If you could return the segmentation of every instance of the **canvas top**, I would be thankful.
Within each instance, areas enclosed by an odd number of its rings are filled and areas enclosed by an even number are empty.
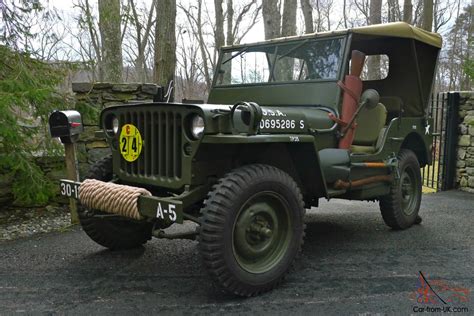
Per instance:
[[[294,36],[278,38],[255,43],[226,46],[223,48],[228,48],[232,47],[234,48],[270,43],[275,43],[295,39],[295,40],[300,39],[331,36],[352,33],[377,36],[388,37],[410,38],[438,48],[442,48],[442,39],[440,35],[436,33],[432,33],[404,22],[395,22],[389,23],[372,25],[340,30],[325,32],[307,34],[299,36]]]

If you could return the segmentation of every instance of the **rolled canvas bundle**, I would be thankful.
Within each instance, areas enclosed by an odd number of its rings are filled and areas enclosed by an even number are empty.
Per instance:
[[[339,149],[350,149],[354,138],[356,126],[355,120],[350,127],[346,128],[357,110],[359,101],[362,91],[362,81],[360,78],[365,59],[365,54],[353,49],[351,59],[351,69],[350,74],[345,76],[344,83],[338,81],[338,85],[344,90],[343,98],[341,116],[339,122],[341,129],[345,129],[346,131],[339,141]]]

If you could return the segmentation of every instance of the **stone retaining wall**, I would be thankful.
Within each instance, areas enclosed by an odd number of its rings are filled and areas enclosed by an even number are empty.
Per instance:
[[[457,172],[456,187],[462,190],[474,193],[474,91],[468,92],[460,92],[460,99],[459,114],[460,122],[458,130],[459,134],[457,152]]]

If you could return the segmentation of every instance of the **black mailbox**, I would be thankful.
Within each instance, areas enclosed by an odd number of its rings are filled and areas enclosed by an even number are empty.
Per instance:
[[[50,114],[49,119],[49,124],[51,137],[60,137],[63,143],[71,143],[77,141],[79,134],[83,132],[84,128],[81,116],[79,112],[72,110],[58,111],[56,110]]]

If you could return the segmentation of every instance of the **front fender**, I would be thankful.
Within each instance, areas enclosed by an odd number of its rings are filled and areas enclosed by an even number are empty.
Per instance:
[[[232,159],[236,161],[236,165],[255,163],[261,163],[274,166],[283,170],[292,176],[298,183],[306,201],[310,204],[316,205],[316,199],[320,197],[327,197],[328,193],[323,171],[320,163],[317,145],[313,135],[289,134],[284,135],[278,134],[276,135],[255,135],[251,136],[243,135],[205,135],[202,140],[202,144],[206,151],[211,152],[219,153],[219,146],[232,147]]]

